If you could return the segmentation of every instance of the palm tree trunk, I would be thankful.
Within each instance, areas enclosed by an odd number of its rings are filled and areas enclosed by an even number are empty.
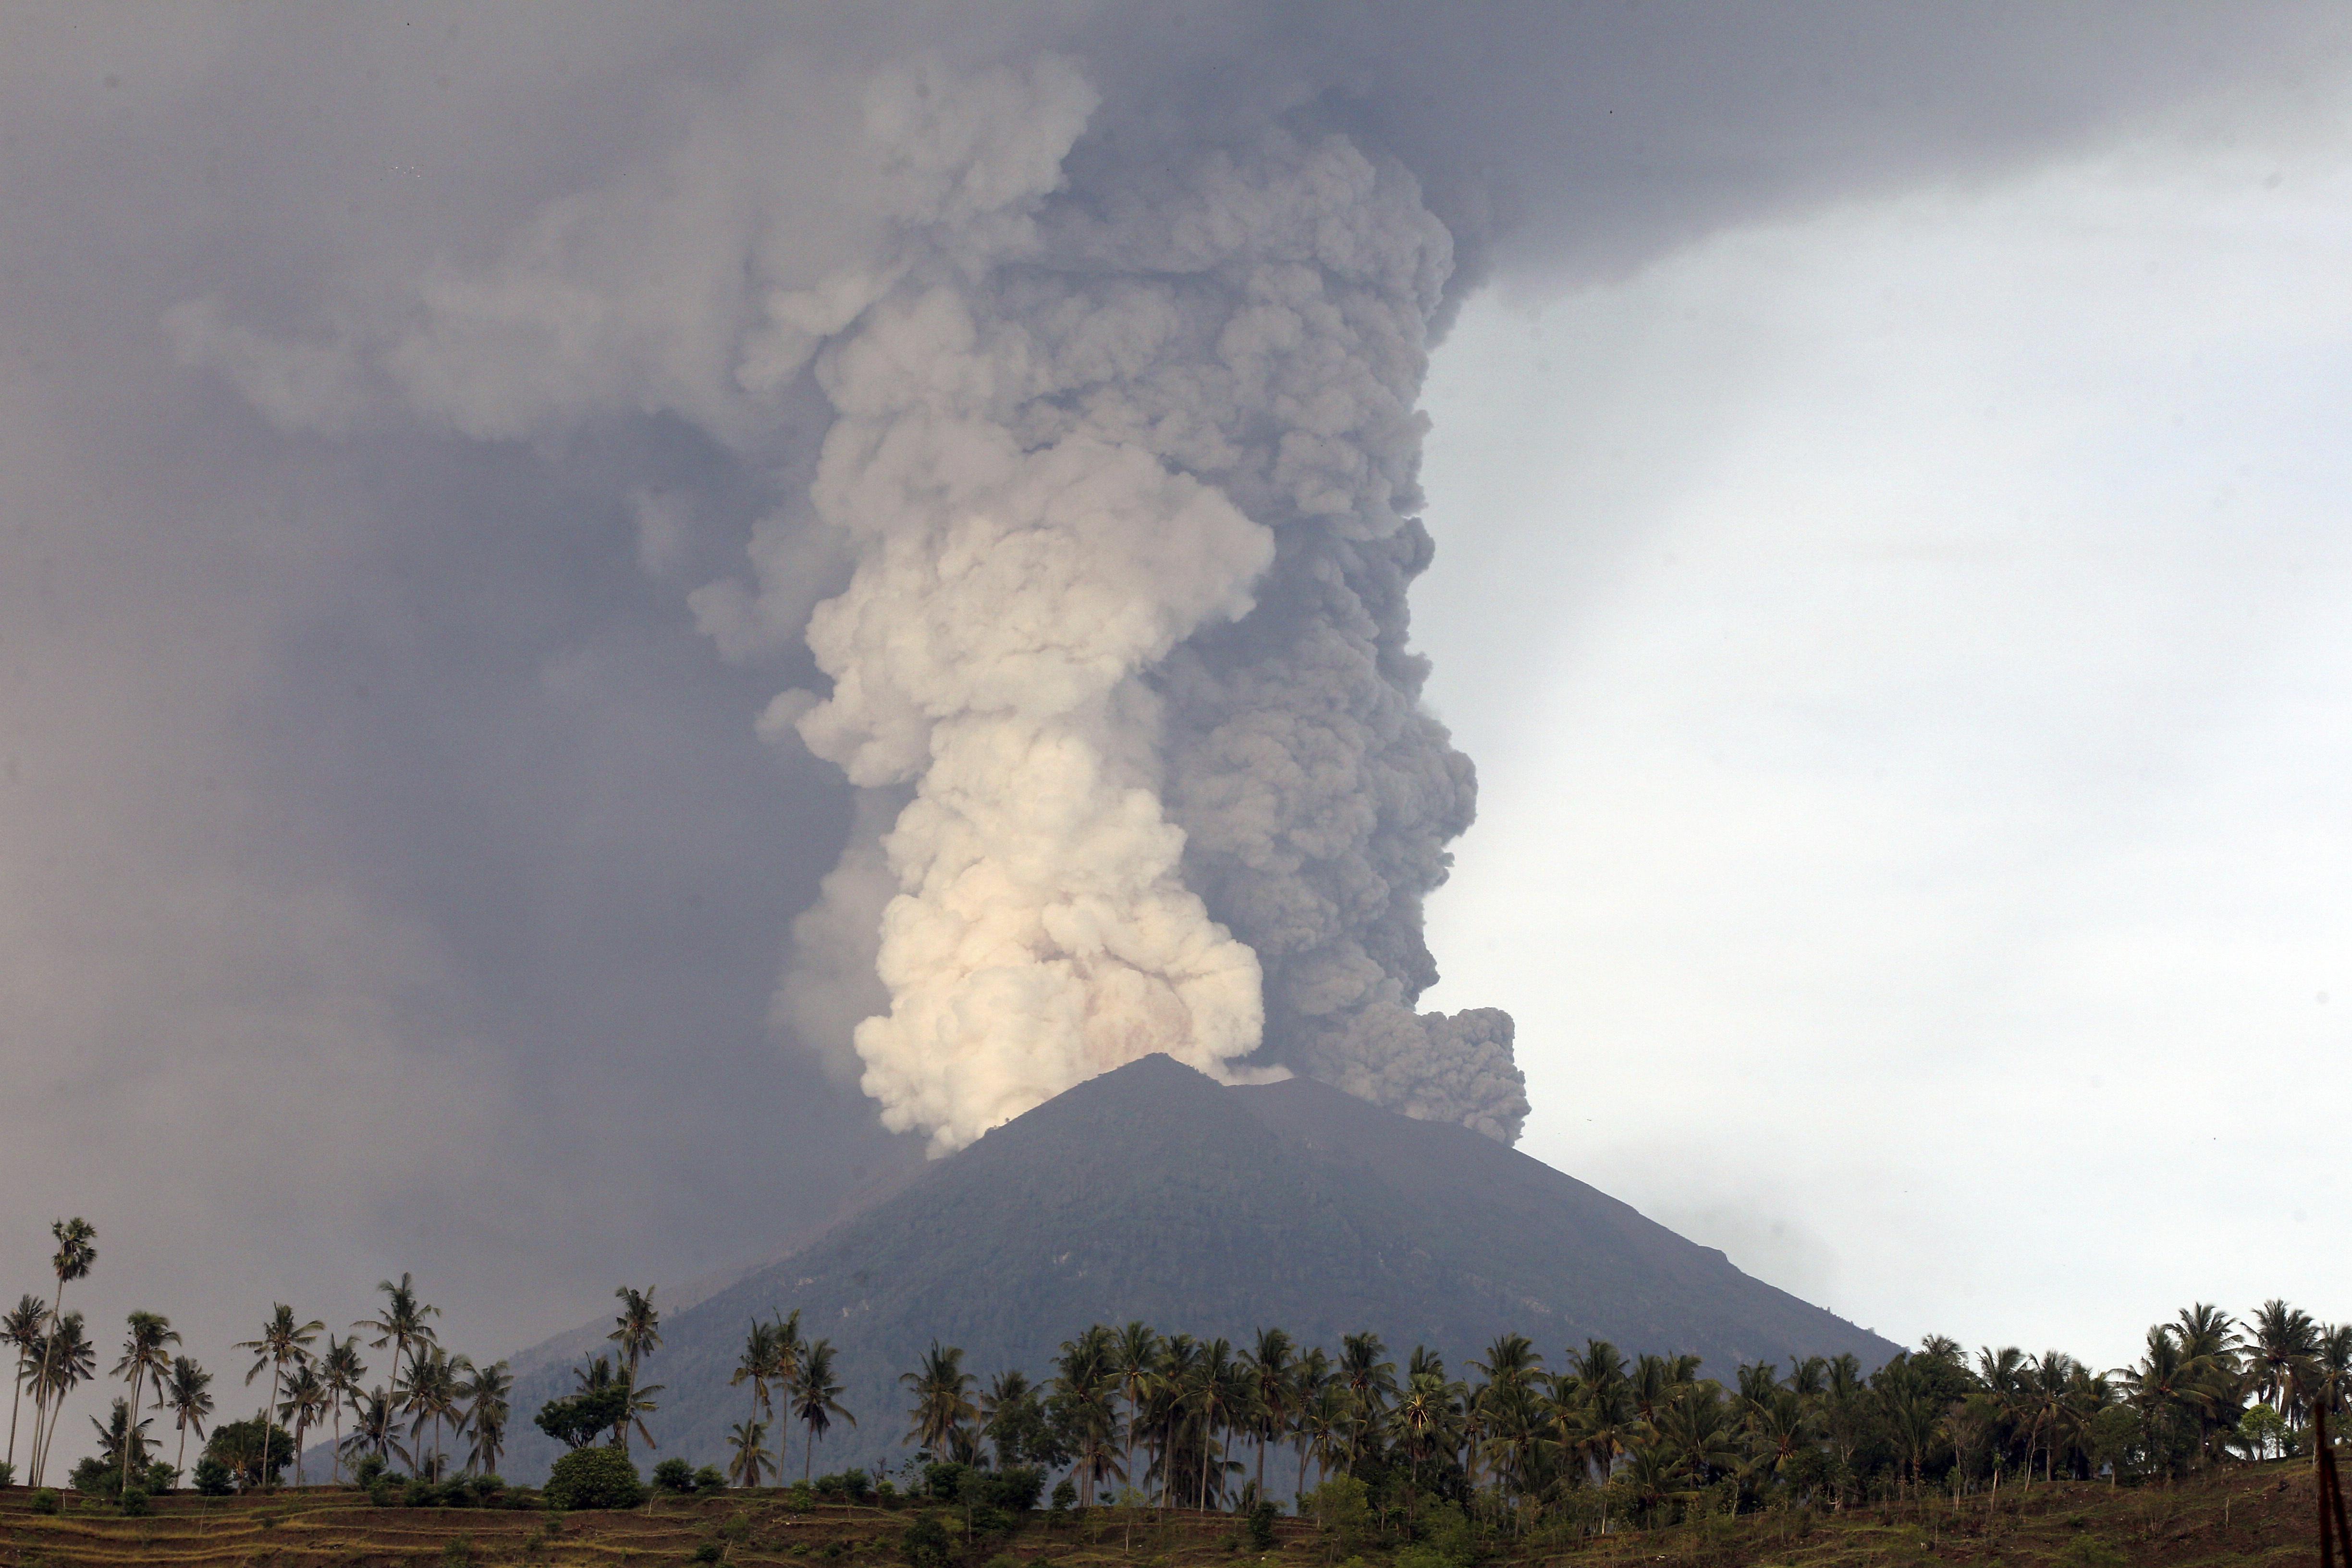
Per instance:
[[[332,1448],[331,1452],[331,1484],[340,1486],[341,1445],[340,1417],[342,1402],[341,1396],[337,1394],[331,1407],[332,1425]]]
[[[813,1453],[815,1436],[814,1424],[804,1444],[804,1459],[803,1482],[808,1481],[813,1460]]]
[[[264,1438],[259,1485],[267,1489],[272,1472],[269,1463],[269,1448],[272,1425],[282,1365],[281,1362],[273,1361],[273,1380],[269,1398],[262,1412],[262,1427]]]
[[[20,1352],[17,1358],[17,1364],[13,1382],[11,1417],[6,1459],[12,1473],[14,1466],[14,1450],[16,1438],[18,1412],[21,1403],[21,1396],[24,1375],[23,1359]]]
[[[134,1367],[130,1408],[127,1415],[120,1489],[127,1490],[130,1483],[131,1459],[145,1364],[142,1362]]]
[[[175,1468],[184,1474],[184,1447],[187,1433],[187,1425],[184,1414],[178,1419],[179,1439]]]

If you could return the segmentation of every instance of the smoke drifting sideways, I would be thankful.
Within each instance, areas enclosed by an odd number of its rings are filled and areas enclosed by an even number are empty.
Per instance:
[[[316,342],[266,339],[199,298],[168,317],[182,361],[217,369],[282,426],[342,430],[388,399],[487,440],[544,433],[617,408],[681,416],[772,475],[778,509],[753,534],[754,584],[713,583],[691,601],[722,654],[752,658],[803,635],[832,689],[782,691],[759,721],[762,735],[835,763],[861,795],[854,832],[817,904],[796,921],[773,1019],[880,1103],[884,1123],[948,1152],[1091,1075],[1160,1050],[1229,1081],[1304,1072],[1406,1113],[1515,1139],[1528,1108],[1504,1013],[1417,1014],[1434,971],[1421,910],[1474,811],[1473,770],[1418,700],[1426,665],[1407,647],[1406,589],[1432,557],[1415,475],[1424,421],[1413,407],[1454,254],[1408,170],[1339,132],[1269,115],[1216,136],[1087,140],[1101,98],[1079,65],[1047,53],[1018,66],[886,65],[848,82],[778,59],[653,163],[538,213],[488,267],[440,270],[384,325]],[[813,189],[807,129],[833,127]]]

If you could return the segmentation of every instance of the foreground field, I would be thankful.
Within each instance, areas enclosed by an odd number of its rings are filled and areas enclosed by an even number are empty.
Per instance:
[[[377,1510],[346,1491],[292,1489],[261,1500],[165,1498],[142,1520],[69,1500],[61,1515],[34,1515],[25,1488],[0,1493],[0,1563],[9,1568],[77,1568],[80,1565],[215,1564],[226,1568],[456,1568],[456,1564],[656,1564],[703,1562],[854,1568],[901,1563],[908,1512],[835,1506],[795,1515],[776,1492],[659,1501],[651,1510],[555,1514],[535,1510]],[[2005,1565],[2300,1564],[2315,1561],[2312,1479],[2305,1464],[2245,1467],[2174,1487],[2039,1486],[1990,1511],[1982,1500],[1874,1506],[1833,1515],[1759,1515],[1496,1552],[1487,1562],[1519,1568],[1571,1562],[1583,1568],[1666,1563],[1738,1568],[1824,1568],[1935,1562]],[[1126,1523],[1110,1514],[1055,1524],[1041,1515],[1012,1535],[972,1542],[971,1563],[1009,1555],[1029,1568],[1320,1565],[1351,1555],[1308,1523],[1282,1520],[1273,1552],[1251,1552],[1230,1516],[1182,1512]],[[1390,1554],[1376,1545],[1355,1552],[1372,1568]]]

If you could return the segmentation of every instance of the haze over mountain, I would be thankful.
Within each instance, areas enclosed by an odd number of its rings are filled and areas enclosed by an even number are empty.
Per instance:
[[[1852,1352],[1874,1366],[1897,1346],[1738,1270],[1721,1252],[1693,1244],[1595,1189],[1465,1127],[1411,1120],[1309,1079],[1227,1088],[1165,1056],[1151,1056],[1087,1082],[992,1131],[783,1257],[672,1313],[645,1377],[666,1386],[653,1426],[665,1456],[719,1460],[727,1425],[744,1416],[749,1394],[728,1384],[750,1321],[799,1308],[806,1334],[833,1340],[856,1427],[838,1427],[814,1457],[818,1471],[886,1462],[900,1451],[906,1398],[897,1381],[932,1340],[962,1347],[981,1377],[1016,1365],[1043,1379],[1059,1343],[1091,1323],[1145,1320],[1163,1331],[1241,1340],[1276,1324],[1335,1352],[1344,1332],[1377,1331],[1400,1363],[1416,1343],[1434,1347],[1458,1370],[1499,1332],[1525,1331],[1550,1359],[1596,1335],[1632,1352],[1694,1351],[1725,1378],[1739,1362]],[[602,1337],[583,1329],[519,1357],[511,1475],[537,1476],[554,1454],[528,1415],[571,1384],[570,1366]]]

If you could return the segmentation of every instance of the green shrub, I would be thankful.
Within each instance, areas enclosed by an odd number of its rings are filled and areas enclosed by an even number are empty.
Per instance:
[[[158,1459],[147,1466],[142,1485],[151,1497],[168,1494],[177,1489],[179,1479],[179,1470]]]
[[[215,1427],[205,1447],[205,1456],[223,1462],[243,1488],[277,1483],[292,1459],[293,1441],[284,1427],[272,1423],[267,1426],[257,1416]]]
[[[794,1482],[789,1489],[784,1504],[788,1510],[796,1513],[806,1513],[813,1510],[815,1505],[815,1498],[813,1487],[805,1480]]]
[[[353,1466],[352,1472],[353,1484],[362,1490],[370,1490],[377,1479],[384,1474],[389,1467],[382,1456],[370,1454],[362,1456]]]
[[[895,1509],[900,1501],[900,1496],[895,1485],[885,1478],[876,1484],[874,1497],[875,1505],[887,1510]]]
[[[58,1515],[61,1507],[61,1497],[55,1489],[42,1488],[34,1491],[29,1501],[29,1509],[32,1513],[41,1515]]]
[[[127,1517],[139,1517],[146,1515],[149,1510],[149,1494],[142,1488],[134,1486],[122,1491],[120,1500],[121,1511]]]
[[[112,1499],[121,1488],[121,1475],[115,1462],[93,1456],[79,1460],[68,1474],[68,1481],[72,1489],[85,1496]]]
[[[577,1448],[557,1458],[544,1493],[553,1506],[568,1510],[625,1509],[643,1503],[646,1492],[637,1471],[626,1454],[611,1446]]]
[[[385,1474],[375,1477],[367,1488],[372,1505],[381,1508],[402,1506],[404,1490],[404,1479],[397,1476]]]
[[[1275,1524],[1276,1511],[1272,1500],[1260,1500],[1249,1513],[1247,1523],[1248,1542],[1253,1550],[1263,1552],[1273,1549],[1276,1542]]]
[[[944,1522],[937,1513],[926,1511],[916,1518],[907,1528],[902,1538],[902,1549],[908,1563],[915,1568],[943,1568],[953,1553],[953,1542]]]
[[[1076,1506],[1078,1499],[1078,1491],[1073,1480],[1066,1476],[1056,1483],[1051,1495],[1050,1510],[1055,1515],[1064,1515]]]
[[[485,1507],[496,1506],[508,1490],[508,1483],[494,1472],[470,1477],[467,1485],[478,1505]]]
[[[1045,1472],[1036,1467],[1014,1466],[993,1473],[990,1479],[988,1502],[996,1508],[1015,1512],[1025,1512],[1034,1509],[1043,1491]]]
[[[723,1472],[712,1466],[705,1465],[694,1472],[693,1480],[697,1492],[719,1492],[728,1489],[728,1481]]]
[[[4,1460],[0,1460],[0,1490],[14,1485],[15,1476],[13,1465]]]
[[[656,1491],[676,1495],[687,1495],[698,1489],[694,1468],[688,1461],[681,1458],[670,1458],[658,1462],[651,1471],[650,1482]]]
[[[192,1484],[198,1493],[206,1497],[220,1497],[228,1495],[236,1489],[235,1475],[228,1466],[218,1458],[208,1453],[200,1458],[192,1472]]]
[[[698,1563],[715,1563],[723,1560],[724,1549],[720,1543],[715,1541],[706,1541],[698,1544],[691,1554],[690,1561]]]

